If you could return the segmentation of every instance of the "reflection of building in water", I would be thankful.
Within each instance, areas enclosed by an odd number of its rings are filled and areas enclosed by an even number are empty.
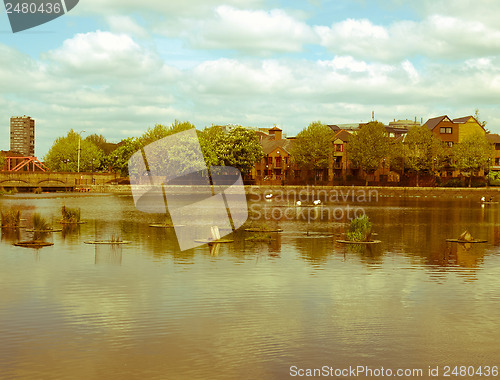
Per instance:
[[[102,246],[96,245],[95,248],[95,264],[108,264],[121,265],[122,261],[122,250],[121,246],[117,246],[109,245]]]

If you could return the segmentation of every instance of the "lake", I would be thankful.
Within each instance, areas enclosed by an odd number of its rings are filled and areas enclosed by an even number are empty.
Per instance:
[[[14,206],[22,209],[28,226],[34,211],[41,214],[57,227],[62,205],[80,208],[84,224],[44,237],[55,245],[37,250],[13,246],[14,241],[31,239],[29,231],[3,231],[0,246],[0,379],[277,379],[294,377],[325,366],[335,369],[364,366],[370,369],[422,369],[426,379],[429,368],[439,367],[439,378],[444,378],[446,367],[465,366],[475,369],[500,365],[500,204],[481,205],[478,200],[405,198],[385,198],[350,205],[368,214],[381,244],[365,247],[336,244],[344,231],[346,219],[337,219],[336,209],[344,209],[349,203],[325,203],[318,208],[302,208],[310,220],[300,217],[302,210],[274,211],[281,220],[264,221],[265,210],[287,210],[285,202],[259,200],[251,204],[251,217],[261,216],[254,224],[280,227],[285,231],[270,234],[271,241],[246,241],[247,232],[239,231],[233,235],[235,242],[211,247],[204,245],[181,253],[173,230],[148,226],[163,221],[161,214],[146,214],[136,210],[131,195],[18,194],[0,199],[2,212]],[[467,245],[445,242],[449,238],[456,238],[467,228],[476,239],[485,239],[488,243]],[[88,245],[85,241],[118,238],[132,242],[126,245]]]

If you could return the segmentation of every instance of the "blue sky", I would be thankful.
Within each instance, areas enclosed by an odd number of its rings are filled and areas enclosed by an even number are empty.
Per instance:
[[[33,29],[12,34],[4,8],[0,14],[0,149],[8,150],[9,120],[12,115],[29,115],[36,119],[36,155],[42,158],[56,138],[72,129],[105,135],[111,142],[138,135],[156,123],[171,124],[175,119],[193,122],[197,128],[228,123],[262,127],[277,125],[292,136],[316,119],[328,124],[368,121],[373,110],[377,119],[385,123],[395,119],[426,119],[445,114],[453,118],[470,115],[477,107],[492,132],[500,133],[500,29],[498,21],[500,2],[491,0],[422,0],[418,2],[391,0],[286,1],[282,0],[186,0],[180,1],[83,0],[67,15]]]

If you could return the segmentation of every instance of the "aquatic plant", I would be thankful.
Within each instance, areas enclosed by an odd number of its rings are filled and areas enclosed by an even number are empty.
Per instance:
[[[1,227],[10,228],[16,228],[20,226],[21,216],[21,212],[19,209],[15,208],[11,208],[11,209],[5,212],[1,211]]]
[[[45,231],[51,229],[51,228],[47,220],[38,213],[34,213],[33,216],[33,229],[36,231]]]
[[[65,223],[79,223],[80,221],[80,209],[78,208],[69,208],[63,205],[62,208],[62,222]]]
[[[353,219],[351,221],[348,232],[346,233],[346,237],[348,241],[357,241],[355,242],[370,241],[371,239],[371,230],[372,224],[369,220],[369,216],[365,215],[364,216]]]
[[[119,235],[113,233],[111,238],[110,242],[115,243],[119,243],[123,241]]]

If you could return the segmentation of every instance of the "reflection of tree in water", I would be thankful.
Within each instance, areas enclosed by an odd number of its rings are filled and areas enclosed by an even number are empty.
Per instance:
[[[381,244],[367,244],[369,245],[361,244],[346,244],[342,246],[345,255],[356,254],[359,258],[361,263],[365,264],[369,266],[382,264],[384,254],[386,251],[382,249]]]
[[[80,225],[78,224],[66,224],[62,225],[62,230],[61,234],[63,239],[65,240],[65,239],[70,237],[79,235],[80,233]]]
[[[19,228],[1,228],[1,240],[4,241],[14,243],[20,241],[21,237],[21,233]]]
[[[95,245],[95,264],[106,264],[121,265],[122,261],[122,245],[104,245],[106,246],[99,245]]]

